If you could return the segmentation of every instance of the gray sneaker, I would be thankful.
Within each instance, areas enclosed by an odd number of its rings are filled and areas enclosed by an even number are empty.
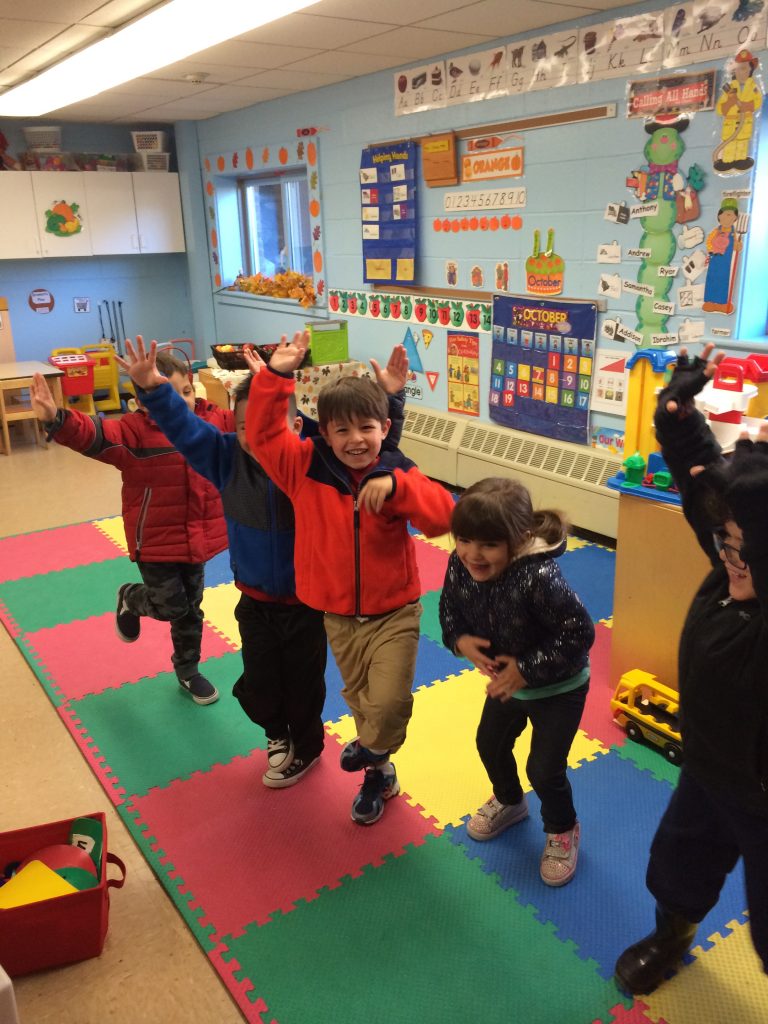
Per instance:
[[[528,815],[528,807],[525,795],[518,803],[511,805],[502,803],[493,795],[486,803],[482,805],[467,824],[467,832],[469,836],[477,841],[484,841],[492,839],[509,827],[525,819]]]

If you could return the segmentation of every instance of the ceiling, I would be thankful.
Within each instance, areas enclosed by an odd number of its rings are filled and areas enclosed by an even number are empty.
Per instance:
[[[203,119],[289,94],[310,90],[381,70],[426,61],[434,56],[474,47],[480,48],[500,37],[511,36],[626,5],[627,0],[503,0],[378,0],[321,0],[302,10],[152,73],[46,115],[60,121],[97,121],[103,123],[149,122],[156,123]],[[111,32],[158,5],[157,0],[107,0],[0,0],[0,93]],[[216,7],[200,1],[201,18]]]

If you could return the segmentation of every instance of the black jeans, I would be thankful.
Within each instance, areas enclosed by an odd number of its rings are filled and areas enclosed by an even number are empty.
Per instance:
[[[172,663],[179,679],[188,679],[198,671],[203,629],[203,614],[201,608],[204,585],[204,565],[199,563],[142,562],[138,560],[137,565],[144,583],[133,585],[127,594],[125,602],[129,610],[135,614],[169,622],[173,646]]]
[[[700,922],[717,902],[723,884],[741,856],[744,860],[747,901],[753,944],[768,973],[768,817],[749,813],[722,792],[708,789],[683,769],[678,784],[653,839],[647,875],[648,888],[659,904],[693,922]]]
[[[250,719],[263,728],[269,740],[291,735],[294,745],[295,756],[305,761],[314,759],[321,753],[324,743],[322,713],[326,692],[324,674],[327,656],[327,644],[322,613],[301,604],[282,604],[258,601],[242,593],[235,612],[241,636],[244,671],[233,687],[233,693]]]
[[[518,803],[524,797],[512,748],[530,720],[532,725],[532,740],[526,771],[532,787],[540,799],[544,831],[548,833],[562,833],[573,828],[577,819],[567,774],[567,757],[583,712],[588,688],[586,684],[574,690],[542,699],[525,700],[511,699],[505,702],[490,697],[486,699],[477,733],[477,748],[493,786],[494,795],[502,804]]]

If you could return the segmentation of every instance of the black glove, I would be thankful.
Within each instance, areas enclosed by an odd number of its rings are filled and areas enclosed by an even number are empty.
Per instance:
[[[761,441],[754,442],[750,439],[743,439],[736,443],[733,455],[729,461],[727,475],[728,481],[724,496],[728,506],[735,520],[743,529],[753,525],[765,531],[765,525],[768,520],[768,443]]]
[[[668,401],[675,401],[678,405],[678,412],[688,412],[692,407],[694,398],[703,388],[709,380],[704,371],[708,363],[697,356],[690,360],[687,354],[681,354],[676,365],[669,383],[661,392],[659,396],[659,410],[665,412]]]

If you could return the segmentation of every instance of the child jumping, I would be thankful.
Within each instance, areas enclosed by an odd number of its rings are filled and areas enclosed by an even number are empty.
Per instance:
[[[204,563],[228,546],[220,498],[216,490],[187,464],[143,408],[113,420],[90,417],[72,408],[58,410],[44,377],[35,374],[30,395],[38,418],[47,427],[49,439],[119,469],[122,475],[122,513],[129,554],[139,570],[143,583],[124,583],[118,590],[115,625],[119,638],[128,644],[139,640],[142,616],[169,622],[173,646],[172,663],[180,685],[197,704],[211,704],[220,697],[216,688],[199,670],[203,624],[201,607],[204,585]],[[158,355],[158,365],[189,411],[204,419],[220,420],[220,411],[210,403],[196,399],[187,367],[168,353]]]
[[[540,877],[549,886],[562,886],[571,880],[576,870],[580,832],[566,771],[568,754],[583,712],[589,681],[589,651],[594,641],[594,626],[584,606],[562,576],[554,561],[566,548],[566,525],[557,512],[533,510],[528,490],[517,481],[493,477],[474,484],[461,495],[453,511],[451,527],[457,549],[450,556],[439,608],[444,644],[456,654],[464,656],[491,680],[477,733],[477,747],[493,787],[493,794],[471,819],[466,829],[471,839],[488,841],[529,815],[512,747],[530,719],[532,727],[531,750],[525,770],[540,801],[546,841],[540,864]]]
[[[364,782],[352,805],[352,820],[366,826],[380,819],[387,801],[400,790],[391,756],[404,742],[413,704],[411,691],[419,636],[420,584],[408,519],[429,537],[447,533],[454,501],[442,486],[426,478],[401,452],[381,447],[390,429],[387,398],[380,386],[367,378],[346,377],[324,387],[318,398],[319,436],[302,440],[287,429],[286,408],[294,387],[293,370],[300,365],[308,345],[308,334],[296,333],[291,343],[284,337],[265,370],[254,377],[246,417],[246,440],[271,478],[292,499],[296,517],[296,586],[298,597],[311,607],[324,611],[327,636],[344,682],[343,694],[355,721],[359,737],[343,748],[340,767],[348,771],[365,770]]]

